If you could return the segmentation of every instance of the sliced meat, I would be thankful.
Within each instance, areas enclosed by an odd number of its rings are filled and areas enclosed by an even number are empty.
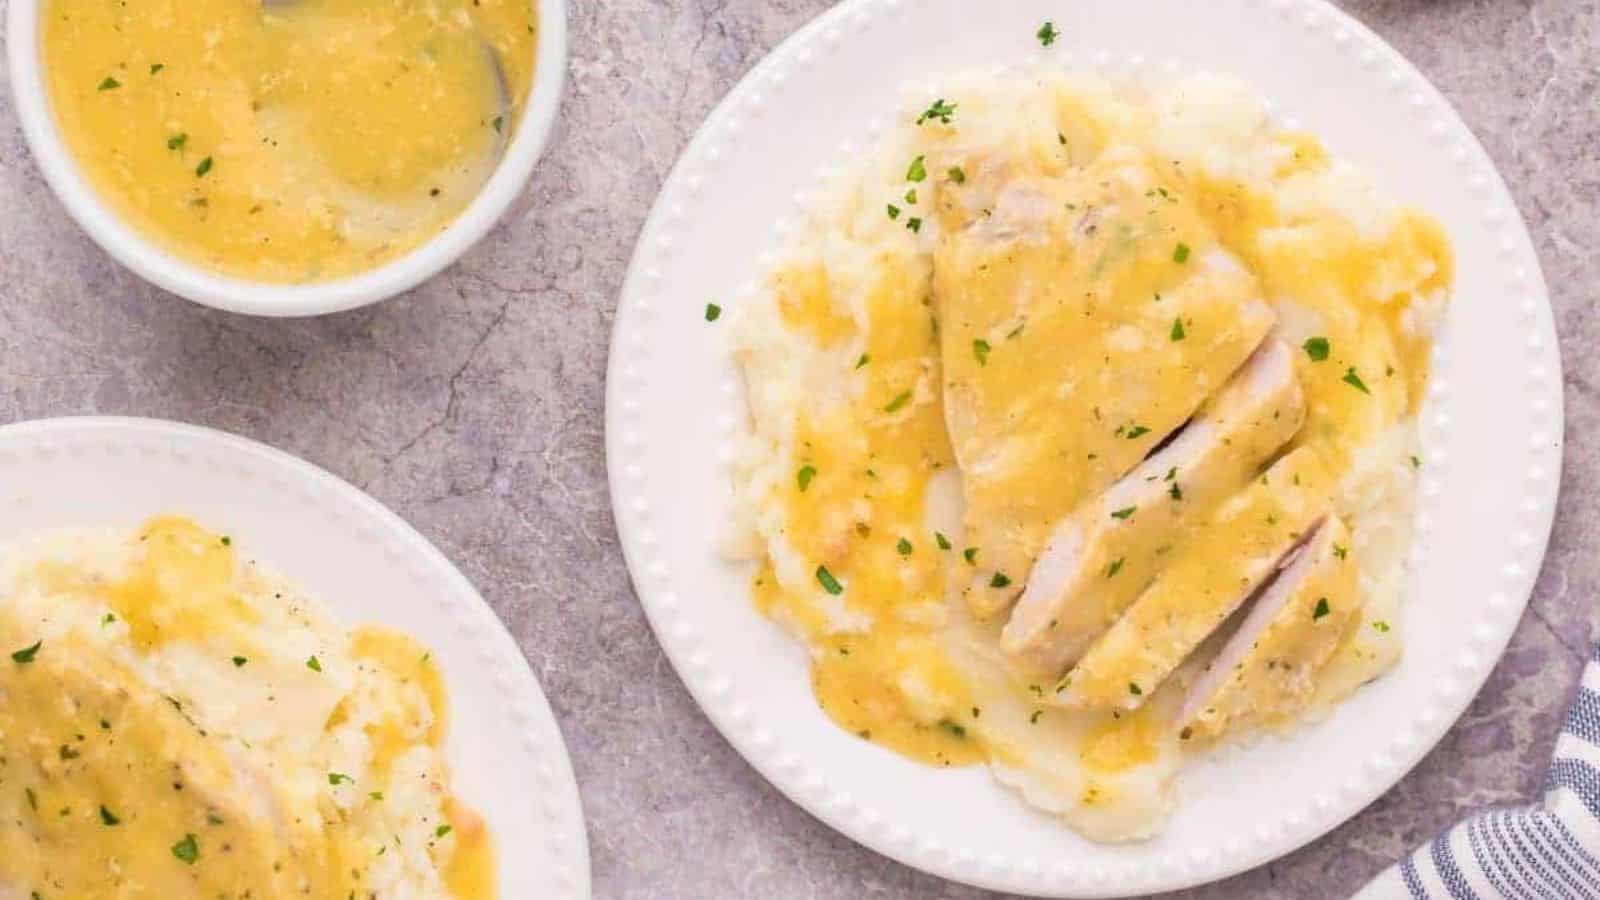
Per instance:
[[[1285,566],[1261,595],[1214,660],[1191,689],[1178,720],[1197,737],[1214,737],[1230,727],[1288,717],[1304,708],[1315,692],[1314,677],[1361,618],[1357,564],[1350,556],[1348,530],[1338,518],[1331,516]]]
[[[1060,524],[1029,574],[1023,593],[1001,637],[1002,647],[1023,670],[1053,678],[1076,660],[1148,584],[1190,528],[1236,492],[1298,431],[1305,417],[1304,395],[1295,374],[1291,351],[1279,340],[1270,340],[1257,350],[1221,391],[1170,443]]]
[[[1129,608],[1091,647],[1053,692],[1053,702],[1066,706],[1099,709],[1133,709],[1139,707],[1193,651],[1255,593],[1290,552],[1300,545],[1329,511],[1332,479],[1328,468],[1313,448],[1302,447],[1285,456],[1243,491],[1223,504]]]

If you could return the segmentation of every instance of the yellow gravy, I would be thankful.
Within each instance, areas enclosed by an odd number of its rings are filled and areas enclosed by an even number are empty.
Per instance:
[[[88,179],[120,214],[175,254],[232,276],[271,282],[303,282],[354,275],[400,256],[438,233],[462,211],[491,173],[522,109],[533,77],[537,24],[533,0],[146,0],[133,5],[82,0],[48,0],[42,5],[40,38],[52,108],[62,135]]]
[[[1381,236],[1363,235],[1335,214],[1288,214],[1270,189],[1285,180],[1329,165],[1319,141],[1300,134],[1279,134],[1283,163],[1267,188],[1211,177],[1168,160],[1148,160],[1147,185],[1116,202],[1132,222],[1102,221],[1089,253],[1039,244],[974,260],[964,271],[932,273],[925,253],[879,251],[865,289],[865,317],[840,284],[859,279],[812,255],[782,265],[769,283],[784,325],[821,348],[838,350],[854,399],[823,412],[808,405],[793,412],[793,476],[765,499],[781,512],[782,539],[816,578],[780,584],[772,556],[754,578],[758,608],[805,636],[814,654],[812,682],[821,708],[842,728],[912,758],[939,766],[1008,759],[1012,752],[974,696],[995,697],[994,686],[971,683],[940,640],[951,622],[937,613],[982,571],[984,584],[1014,595],[1031,561],[988,559],[981,543],[928,525],[929,486],[939,471],[954,464],[944,391],[980,378],[985,402],[1006,406],[1035,392],[1040,372],[1066,372],[1061,381],[1097,384],[1115,331],[1138,327],[1152,364],[1122,363],[1124,384],[1145,379],[1147,408],[1132,408],[1126,395],[1072,397],[1084,414],[1067,418],[1031,411],[1027,469],[995,503],[1046,507],[1055,518],[1130,467],[1185,415],[1162,408],[1161,399],[1194,391],[1196,380],[1214,391],[1227,372],[1198,373],[1221,348],[1204,342],[1232,338],[1227,310],[1191,307],[1172,288],[1211,247],[1222,247],[1248,270],[1252,296],[1315,314],[1318,330],[1295,349],[1296,373],[1306,394],[1307,419],[1288,449],[1313,443],[1335,481],[1358,449],[1417,410],[1428,375],[1429,340],[1405,325],[1413,302],[1449,287],[1453,263],[1444,233],[1433,220],[1408,210]],[[1072,735],[1079,765],[1093,774],[1146,765],[1170,736],[1151,717],[1144,713],[1092,719]],[[1010,682],[1026,730],[1057,735],[1044,699],[1051,686]],[[923,170],[921,215],[941,202],[927,197],[977,177],[929,157],[910,166]],[[1016,298],[1028,276],[1045,285],[1068,314],[1020,318]],[[1063,150],[1054,175],[1067,167],[1067,136],[1084,130],[1071,116],[1058,122]],[[974,308],[942,309],[943,299],[963,291],[979,300]],[[1075,179],[1094,188],[1109,182],[1090,171]],[[1189,366],[1165,363],[1198,348]],[[1229,345],[1230,368],[1249,351]],[[840,609],[855,622],[840,626]]]
[[[369,896],[367,870],[375,848],[352,823],[369,811],[328,816],[320,827],[295,814],[290,822],[273,813],[273,789],[194,722],[180,701],[161,692],[79,632],[44,641],[0,605],[0,840],[0,892],[45,899],[113,900],[343,898]],[[176,640],[221,639],[232,652],[251,653],[238,623],[251,621],[250,606],[235,593],[237,560],[231,541],[179,517],[152,519],[140,532],[140,551],[122,578],[109,581],[63,563],[43,563],[24,576],[52,595],[92,596],[108,609],[104,622],[125,621],[133,646],[143,651]],[[409,635],[369,626],[351,633],[350,656],[389,671],[399,683],[418,683],[436,715],[424,739],[436,747],[445,739],[447,701],[441,676],[428,653]],[[446,837],[456,845],[441,875],[456,900],[489,900],[496,896],[493,847],[486,826],[472,810],[452,799],[446,802]],[[402,744],[414,743],[408,710],[387,711],[366,729],[376,749],[371,775],[381,781]],[[368,796],[369,803],[383,803],[381,792]],[[346,715],[335,708],[330,727]]]

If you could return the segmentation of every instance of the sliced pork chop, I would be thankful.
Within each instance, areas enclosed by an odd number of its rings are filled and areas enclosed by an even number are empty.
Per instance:
[[[974,567],[966,597],[975,614],[986,617],[1009,608],[1052,531],[1065,516],[1135,467],[1163,438],[1184,424],[1260,344],[1276,319],[1253,277],[1221,245],[1195,209],[1165,191],[1157,165],[1140,152],[1107,153],[1085,167],[1049,172],[1028,161],[962,158],[963,179],[939,186],[940,236],[933,255],[933,291],[939,323],[946,423],[962,476],[967,554]]]
[[[1218,503],[1236,493],[1299,429],[1305,417],[1304,396],[1295,373],[1291,351],[1279,340],[1270,340],[1257,350],[1221,391],[1178,436],[1102,494],[1063,520],[1030,572],[1021,597],[1001,637],[1002,647],[1024,671],[1054,678],[1077,659],[1147,585],[1193,525],[1214,511]]]
[[[1192,652],[1258,590],[1289,552],[1299,546],[1328,512],[1333,478],[1314,448],[1301,447],[1279,460],[1263,476],[1222,505],[1128,609],[1092,646],[1052,693],[1053,702],[1070,707],[1100,709],[1134,709],[1140,706]]]
[[[1278,720],[1302,710],[1315,693],[1314,675],[1329,659],[1360,618],[1358,566],[1350,556],[1348,530],[1337,517],[1329,517],[1264,591],[1188,694],[1178,721],[1197,737],[1213,737],[1234,726]]]

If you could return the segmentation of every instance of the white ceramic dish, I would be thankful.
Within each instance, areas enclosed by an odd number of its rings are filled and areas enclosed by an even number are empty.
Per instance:
[[[255,282],[223,275],[170,253],[123,220],[103,200],[85,178],[55,126],[41,65],[38,18],[41,0],[10,0],[7,24],[7,50],[13,96],[25,138],[49,186],[83,230],[120,264],[157,286],[207,306],[246,314],[281,317],[326,314],[381,301],[414,287],[444,269],[485,236],[518,199],[547,141],[558,111],[566,70],[566,0],[538,0],[539,27],[534,83],[519,123],[496,170],[461,215],[439,234],[402,257],[354,277],[296,285]]]
[[[402,628],[425,641],[444,672],[452,704],[448,755],[456,789],[490,824],[498,851],[500,897],[586,900],[590,895],[586,834],[576,785],[560,732],[535,678],[513,639],[467,580],[426,539],[370,497],[311,464],[251,441],[207,429],[143,419],[67,418],[0,427],[0,543],[53,527],[134,526],[155,513],[179,512],[236,537],[238,547],[320,596],[344,623],[378,622]]]
[[[847,0],[788,39],[745,77],[705,123],[674,169],[641,235],[617,315],[608,377],[607,446],[616,519],[636,589],[664,648],[709,717],[751,763],[797,803],[852,838],[912,866],[984,887],[1050,896],[1122,896],[1169,890],[1221,878],[1284,855],[1348,819],[1390,787],[1436,743],[1480,688],[1515,628],[1543,555],[1556,499],[1562,437],[1561,374],[1548,298],[1529,237],[1492,163],[1448,104],[1406,60],[1358,23],[1319,0],[1219,0],[1215,3],[1017,0],[976,9],[966,0]],[[742,388],[723,337],[728,316],[708,325],[702,313],[708,300],[737,311],[831,165],[850,160],[900,107],[901,85],[970,66],[1046,63],[1067,68],[1153,74],[1208,70],[1239,75],[1264,89],[1282,123],[1313,129],[1335,153],[1373,174],[1382,193],[1434,213],[1449,230],[1458,258],[1457,282],[1421,423],[1425,452],[1416,549],[1403,615],[1407,654],[1397,669],[1344,704],[1330,720],[1275,740],[1197,760],[1179,778],[1179,809],[1162,836],[1144,843],[1097,846],[1023,804],[981,769],[935,770],[918,766],[835,728],[816,707],[807,677],[807,651],[751,606],[747,570],[721,562],[716,541],[733,505],[727,460],[744,417]],[[1043,50],[1033,34],[1049,18],[1062,36]]]

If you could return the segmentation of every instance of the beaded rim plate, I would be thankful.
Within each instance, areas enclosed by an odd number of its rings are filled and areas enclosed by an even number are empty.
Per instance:
[[[1520,620],[1548,539],[1559,479],[1562,430],[1561,366],[1548,299],[1530,238],[1489,158],[1441,94],[1393,49],[1348,16],[1317,0],[1220,0],[1216,3],[1017,0],[976,13],[964,0],[847,0],[794,34],[751,71],[707,119],[674,168],[641,234],[619,303],[608,376],[607,449],[616,524],[637,592],[666,653],[710,719],[755,768],[801,806],[858,842],[919,869],[983,887],[1048,896],[1109,897],[1170,890],[1219,879],[1284,855],[1343,823],[1387,790],[1435,745],[1481,687]],[[1161,836],[1138,844],[1096,845],[1026,806],[981,769],[937,770],[918,766],[839,730],[815,707],[803,647],[757,613],[749,599],[748,569],[721,561],[717,537],[733,506],[728,462],[744,418],[742,389],[720,326],[702,315],[708,300],[732,309],[754,297],[759,279],[819,188],[881,132],[905,95],[932,74],[995,65],[1049,66],[1137,77],[1210,70],[1237,75],[1263,88],[1279,125],[1310,128],[1339,156],[1373,175],[1382,194],[1429,211],[1445,225],[1457,253],[1457,287],[1434,357],[1435,374],[1421,415],[1423,473],[1404,611],[1405,656],[1398,668],[1345,703],[1325,722],[1190,761],[1179,777],[1177,810]],[[1046,50],[1033,34],[1049,18],[1062,36]]]
[[[208,429],[147,419],[89,417],[45,420],[0,427],[0,542],[58,527],[135,526],[154,513],[179,512],[235,537],[240,549],[319,596],[345,625],[375,621],[404,629],[422,639],[441,665],[451,698],[451,727],[446,749],[455,788],[487,821],[496,841],[500,897],[587,900],[590,895],[587,842],[577,787],[556,721],[526,660],[504,626],[465,577],[423,536],[375,500],[322,469],[256,442]]]

